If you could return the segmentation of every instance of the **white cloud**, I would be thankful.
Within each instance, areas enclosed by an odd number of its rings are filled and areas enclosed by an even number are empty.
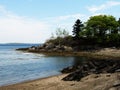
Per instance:
[[[2,6],[0,6],[0,14],[1,12],[0,17],[0,42],[34,42],[32,43],[39,42],[43,42],[46,41],[44,40],[48,38],[45,36],[49,34],[48,33],[49,25],[47,23],[33,19],[28,18],[26,17],[18,16],[8,11]]]
[[[114,1],[107,1],[107,2],[99,6],[96,6],[94,5],[86,8],[92,13],[96,13],[95,12],[107,9],[111,7],[120,5],[120,2]]]
[[[68,15],[56,17],[56,18],[58,21],[60,20],[64,21],[62,20],[73,19],[78,19],[82,17],[84,17],[84,15],[82,14],[71,14],[73,15]]]
[[[15,42],[32,43],[41,43],[43,42],[50,37],[52,32],[55,32],[56,28],[61,27],[61,28],[65,28],[70,32],[72,32],[72,27],[76,19],[82,19],[82,21],[85,17],[85,15],[81,14],[64,15],[62,16],[50,17],[42,19],[42,21],[40,20],[32,19],[27,17],[19,16],[15,14],[10,11],[7,10],[4,6],[0,6],[0,43],[3,42],[1,43],[11,42]]]
[[[79,19],[83,20],[87,19],[86,18],[85,19],[86,15],[78,13],[76,14],[63,15],[54,17],[49,17],[45,18],[45,20],[50,21],[53,23],[60,23],[60,22],[64,23],[64,21],[73,20]]]

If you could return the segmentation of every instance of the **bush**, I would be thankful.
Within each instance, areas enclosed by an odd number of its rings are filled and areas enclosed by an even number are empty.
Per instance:
[[[50,39],[45,42],[48,43],[53,43],[55,45],[62,45],[71,46],[71,45],[73,41],[73,40],[72,36],[68,35],[70,36],[62,37],[58,37],[54,39]]]

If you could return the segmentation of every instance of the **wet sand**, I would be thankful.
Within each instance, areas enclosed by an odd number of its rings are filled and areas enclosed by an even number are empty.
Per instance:
[[[119,86],[120,82],[120,73],[116,73],[112,74],[98,74],[100,75],[94,74],[90,75],[81,79],[82,80],[78,82],[76,81],[62,81],[61,79],[66,76],[66,74],[62,75],[54,76],[42,79],[35,80],[21,83],[17,84],[11,85],[0,87],[0,90],[117,90],[116,89],[113,88],[116,88],[116,87],[114,87],[116,83],[116,86],[117,86],[118,83],[118,85]],[[119,89],[117,89],[118,90],[120,89],[119,87],[118,87],[117,88]]]

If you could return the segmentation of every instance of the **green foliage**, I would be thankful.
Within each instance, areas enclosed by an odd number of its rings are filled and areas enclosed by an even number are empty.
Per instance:
[[[109,35],[109,42],[113,43],[114,44],[119,44],[120,38],[120,34],[116,34],[112,33],[114,34]]]
[[[65,37],[69,35],[69,32],[64,29],[58,28],[56,31],[56,37]]]
[[[86,23],[87,23],[86,27],[87,31],[91,32],[89,31],[93,32],[88,34],[88,35],[92,37],[104,37],[108,34],[114,33],[118,33],[117,29],[118,25],[118,23],[115,18],[116,17],[111,16],[107,15],[109,16],[105,15],[100,15],[91,17],[90,18]]]
[[[59,37],[52,39],[47,40],[47,43],[53,43],[55,45],[62,45],[71,46],[71,45],[73,41],[73,40],[72,36],[69,35],[67,36],[63,38],[64,37]]]
[[[108,15],[99,15],[95,16],[90,17],[90,19],[86,22],[84,24],[84,28],[82,28],[81,32],[79,32],[80,37],[83,38],[84,38],[84,42],[87,42],[85,41],[90,40],[88,41],[95,40],[91,42],[94,42],[96,44],[103,45],[103,46],[108,44],[108,45],[112,46],[114,42],[114,45],[116,45],[120,44],[120,33],[119,35],[120,29],[120,19],[117,21],[115,18],[115,17]]]
[[[82,23],[78,18],[73,26],[73,31],[72,31],[74,36],[73,37],[69,35],[68,31],[67,31],[64,29],[58,28],[55,33],[55,34],[56,35],[52,34],[52,38],[49,40],[47,41],[50,42],[51,42],[56,45],[64,45],[76,47],[80,48],[80,46],[92,45],[95,46],[95,45],[98,46],[114,46],[119,47],[120,45],[120,18],[117,22],[116,18],[110,15],[96,15],[98,16],[94,16],[90,17],[88,21],[84,23],[84,26]]]
[[[49,43],[51,42],[52,43],[55,45],[60,45],[58,46],[65,45],[69,46],[69,44],[70,44],[72,40],[72,36],[70,36],[68,31],[64,29],[58,28],[55,33],[55,36],[52,32],[52,35],[50,39],[46,41]]]
[[[119,17],[118,23],[119,25],[117,29],[118,29],[118,34],[120,31],[120,19]]]
[[[82,30],[83,25],[81,21],[82,20],[77,19],[77,20],[73,26],[73,32],[72,30],[74,37],[75,35],[75,38],[79,39],[80,35],[79,34]]]

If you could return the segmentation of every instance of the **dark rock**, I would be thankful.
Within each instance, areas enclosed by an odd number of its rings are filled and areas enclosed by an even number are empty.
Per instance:
[[[112,75],[109,74],[107,75],[106,76],[106,77],[110,77]]]
[[[73,51],[79,51],[79,47],[78,46],[74,46],[76,47],[73,47]]]
[[[19,48],[15,50],[21,50],[25,51],[29,49],[30,48]]]
[[[75,71],[77,72],[74,72],[70,74],[66,77],[65,77],[61,80],[68,81],[80,81],[81,79],[82,78],[90,74],[86,73],[82,73],[79,71]]]
[[[120,69],[118,69],[114,72],[120,72]]]
[[[76,84],[72,84],[69,86],[74,86]]]
[[[37,50],[37,47],[33,46],[28,49],[30,50]]]
[[[63,68],[65,69],[61,70],[62,73],[68,73],[73,72],[79,68],[75,66],[70,66],[72,67]]]
[[[64,78],[63,79],[63,80],[68,81],[73,81],[71,80],[78,81],[82,78],[90,74],[94,74],[107,73],[112,73],[119,72],[120,70],[120,60],[90,60],[85,63],[81,63],[83,64],[71,67],[68,67],[62,70],[61,72],[64,73],[70,73],[70,74]],[[73,72],[71,73],[69,72]]]
[[[115,82],[114,81],[113,87],[117,87],[120,86],[120,81],[119,80]]]

